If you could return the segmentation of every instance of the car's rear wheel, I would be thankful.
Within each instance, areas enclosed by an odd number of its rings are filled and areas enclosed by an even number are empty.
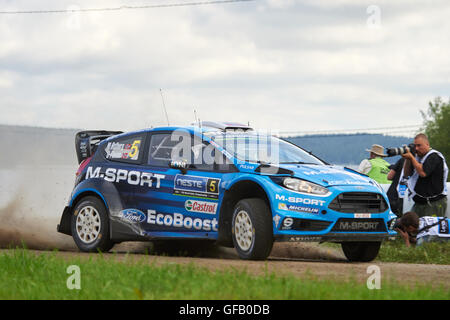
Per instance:
[[[109,218],[105,206],[101,200],[93,196],[89,196],[84,198],[75,206],[71,220],[72,236],[76,244],[81,251],[88,252],[98,252],[96,251],[107,252],[112,248],[114,244],[110,239],[109,234]]]
[[[352,262],[369,262],[375,259],[378,255],[381,244],[381,242],[343,242],[341,245],[344,253],[348,260]]]
[[[245,199],[238,202],[234,209],[232,220],[232,237],[234,246],[240,258],[250,260],[263,260],[267,258],[272,250],[273,242],[273,234],[271,214],[269,207],[267,205],[262,199],[255,198],[253,199]]]

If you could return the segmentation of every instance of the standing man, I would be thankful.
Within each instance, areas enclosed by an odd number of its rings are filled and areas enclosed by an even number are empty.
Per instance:
[[[389,168],[390,164],[382,158],[388,156],[384,152],[384,147],[375,143],[371,148],[372,149],[366,151],[370,152],[370,159],[365,159],[361,162],[359,166],[358,171],[364,174],[366,174],[371,178],[381,184],[391,184],[391,181],[387,179],[387,175],[390,170]]]
[[[403,169],[403,176],[408,177],[408,188],[411,194],[414,204],[412,211],[416,212],[420,217],[429,216],[433,216],[444,217],[447,206],[447,190],[446,183],[448,175],[448,168],[444,156],[439,152],[431,148],[426,134],[419,134],[414,138],[415,156],[410,152],[408,147],[407,152],[401,155],[406,160]]]

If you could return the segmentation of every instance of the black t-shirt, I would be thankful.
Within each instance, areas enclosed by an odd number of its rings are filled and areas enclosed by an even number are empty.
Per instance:
[[[398,185],[405,159],[404,158],[400,158],[396,163],[390,166],[389,165],[389,169],[394,170],[395,174],[393,178],[392,183],[387,192],[389,199],[394,199],[392,200],[398,199],[397,185]]]
[[[431,153],[427,158],[423,164],[423,169],[426,174],[425,178],[419,177],[419,178],[415,187],[415,192],[418,194],[413,198],[414,202],[423,203],[427,202],[427,198],[432,198],[429,200],[437,200],[444,197],[441,193],[443,192],[444,184],[444,163],[442,158],[436,153]]]

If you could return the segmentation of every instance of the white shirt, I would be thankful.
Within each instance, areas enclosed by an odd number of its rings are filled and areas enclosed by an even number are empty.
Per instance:
[[[362,160],[358,168],[358,172],[365,174],[367,174],[371,171],[372,167],[372,166],[371,162],[367,159],[363,159],[365,160]]]
[[[445,237],[450,237],[449,224],[449,220],[448,218],[440,217],[435,217],[427,216],[419,219],[419,231],[423,228],[427,226],[435,224],[439,221],[440,223],[428,229],[421,232],[417,235],[417,239],[421,238],[422,237],[432,235],[432,236]]]

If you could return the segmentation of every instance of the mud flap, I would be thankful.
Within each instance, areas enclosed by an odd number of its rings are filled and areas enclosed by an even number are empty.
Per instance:
[[[60,224],[57,225],[57,232],[62,233],[68,235],[72,235],[71,230],[71,212],[70,207],[66,206],[64,209],[61,219]]]

